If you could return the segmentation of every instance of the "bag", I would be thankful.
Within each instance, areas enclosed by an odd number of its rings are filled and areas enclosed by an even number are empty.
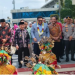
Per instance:
[[[9,54],[15,54],[16,50],[16,47],[15,46],[11,46],[11,53]]]

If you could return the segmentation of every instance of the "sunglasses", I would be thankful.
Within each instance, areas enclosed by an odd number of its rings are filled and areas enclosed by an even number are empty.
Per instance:
[[[42,20],[37,20],[40,22],[42,22]]]

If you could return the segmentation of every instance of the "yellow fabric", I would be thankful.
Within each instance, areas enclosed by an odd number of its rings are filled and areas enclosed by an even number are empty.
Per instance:
[[[14,66],[10,65],[6,65],[2,64],[4,65],[0,65],[0,74],[9,74],[7,75],[12,74],[16,71],[16,68]]]

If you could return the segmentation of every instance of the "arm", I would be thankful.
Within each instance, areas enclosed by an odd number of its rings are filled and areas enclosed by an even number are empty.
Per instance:
[[[16,31],[15,33],[15,37],[14,38],[16,46],[18,46],[18,32]]]
[[[9,27],[8,32],[8,37],[5,39],[10,40],[11,36],[11,31]]]
[[[73,38],[75,38],[75,25],[74,27],[74,31],[72,35]]]
[[[62,37],[61,36],[62,31],[61,30],[60,25],[59,27],[59,33],[58,38]]]
[[[31,31],[31,35],[33,39],[35,38],[34,31],[34,26],[32,26]]]
[[[46,36],[49,37],[50,37],[50,33],[48,25],[47,24],[46,32]]]
[[[27,31],[27,36],[28,44],[30,44],[30,37],[28,32]]]

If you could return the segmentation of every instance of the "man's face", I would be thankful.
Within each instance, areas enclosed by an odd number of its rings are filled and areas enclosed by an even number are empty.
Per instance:
[[[24,25],[25,25],[25,28],[27,28],[28,24],[26,21]]]
[[[31,29],[32,25],[32,24],[30,24],[29,26]]]
[[[73,19],[71,19],[71,23],[73,23]]]
[[[23,24],[19,26],[21,30],[24,30],[25,26],[24,24]]]
[[[3,27],[7,24],[5,22],[1,22],[1,26]]]
[[[74,20],[74,25],[75,23],[75,18]]]
[[[66,17],[64,20],[64,23],[66,23]]]
[[[46,23],[46,21],[47,20],[43,19],[43,22]]]
[[[43,19],[41,18],[40,17],[37,21],[40,26],[43,22]]]
[[[9,27],[9,25],[10,24],[6,23],[6,26]]]
[[[66,21],[69,25],[71,23],[71,19],[67,19]]]
[[[52,24],[55,24],[57,21],[55,17],[52,17]]]

